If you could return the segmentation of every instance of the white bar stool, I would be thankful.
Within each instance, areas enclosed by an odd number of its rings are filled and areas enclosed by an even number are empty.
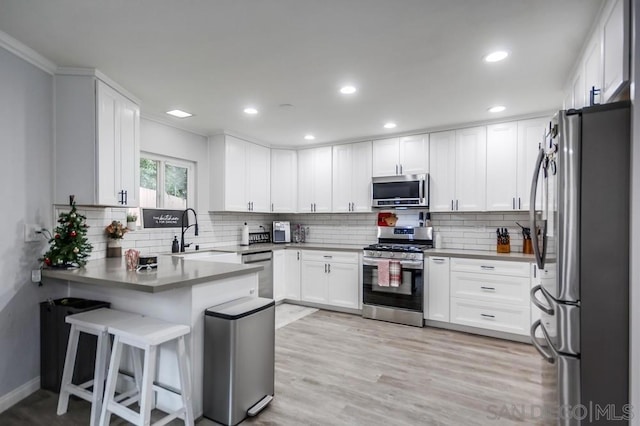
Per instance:
[[[142,317],[141,315],[105,308],[98,309],[67,316],[64,320],[71,325],[57,409],[57,414],[61,415],[67,412],[70,394],[75,395],[91,403],[91,410],[90,425],[94,426],[98,423],[101,411],[105,378],[110,347],[110,340],[108,334],[108,327],[123,322],[130,322]],[[93,379],[78,385],[72,383],[76,360],[79,336],[81,332],[97,336],[96,358]],[[134,368],[136,375],[140,376],[141,365],[134,359]]]
[[[159,390],[159,386],[154,385],[158,351],[159,345],[172,341],[176,341],[178,366],[180,381],[180,392],[165,388],[161,389],[180,395],[182,400],[182,407],[158,421],[153,425],[163,425],[180,416],[186,425],[193,425],[194,421],[191,397],[191,382],[184,338],[190,331],[190,327],[185,325],[171,323],[150,317],[143,317],[135,320],[109,327],[109,333],[114,334],[114,345],[111,357],[99,425],[108,425],[112,413],[136,425],[145,426],[150,424],[151,411],[153,407],[153,392]],[[115,395],[118,371],[124,344],[144,351],[144,361],[141,390],[139,398],[130,398],[120,402]],[[140,409],[138,413],[127,407],[139,400]]]

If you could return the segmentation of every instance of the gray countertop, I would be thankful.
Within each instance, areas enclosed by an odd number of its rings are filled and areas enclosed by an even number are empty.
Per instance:
[[[426,250],[424,252],[426,256],[462,257],[489,260],[499,260],[525,262],[535,262],[535,258],[534,255],[515,252],[507,253],[499,253],[491,251],[472,250],[454,249],[443,249],[435,248]]]
[[[89,261],[85,267],[73,269],[43,269],[42,274],[43,278],[51,278],[75,282],[154,293],[177,288],[188,287],[198,284],[257,272],[264,268],[260,266],[244,265],[229,263],[205,262],[168,256],[158,256],[158,268],[153,270],[127,271],[124,257],[100,259]]]
[[[222,252],[226,252],[242,254],[248,254],[263,251],[267,251],[283,249],[299,249],[318,250],[341,251],[362,251],[365,245],[359,244],[341,244],[319,243],[288,243],[284,244],[262,243],[258,243],[247,246],[234,245],[209,248],[205,251]]]

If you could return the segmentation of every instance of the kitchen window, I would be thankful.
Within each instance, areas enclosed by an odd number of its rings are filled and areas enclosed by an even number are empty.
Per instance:
[[[140,208],[185,209],[194,205],[194,176],[195,164],[192,162],[165,157],[152,154],[141,153],[140,164]]]

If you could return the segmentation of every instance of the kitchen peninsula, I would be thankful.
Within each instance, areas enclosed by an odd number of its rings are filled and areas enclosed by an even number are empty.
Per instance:
[[[205,262],[167,255],[158,257],[158,269],[135,271],[127,271],[124,258],[112,258],[92,260],[83,268],[66,270],[46,269],[42,272],[44,285],[55,287],[53,294],[57,297],[77,297],[110,302],[112,308],[141,314],[191,326],[191,334],[187,340],[191,362],[194,416],[202,416],[202,407],[204,323],[203,313],[206,308],[239,298],[248,296],[257,297],[258,273],[263,267],[224,263]],[[164,347],[160,350],[158,381],[163,384],[180,388],[173,347]],[[174,403],[171,396],[158,392],[158,408],[172,407]]]

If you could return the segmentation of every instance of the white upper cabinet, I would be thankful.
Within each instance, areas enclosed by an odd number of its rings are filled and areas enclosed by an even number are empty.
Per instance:
[[[271,157],[269,148],[241,140],[229,135],[216,135],[210,139],[209,149],[210,165],[210,211],[238,211],[267,212],[271,210],[270,199],[270,165]]]
[[[486,177],[486,126],[434,133],[430,135],[430,211],[434,212],[467,211],[485,211]]]
[[[517,209],[528,211],[530,207],[530,196],[532,180],[536,161],[540,146],[544,139],[545,131],[549,124],[549,118],[538,118],[534,119],[517,121],[518,131],[517,166],[516,185]],[[541,191],[537,191],[536,208],[539,209],[541,205]]]
[[[455,148],[455,131],[447,131],[430,134],[430,211],[435,212],[449,212],[454,210],[455,188],[455,169],[456,165]]]
[[[613,4],[611,8],[605,11],[602,23],[603,67],[603,84],[604,100],[607,101],[613,96],[617,94],[618,89],[629,79],[629,51],[630,47],[629,8],[629,0],[617,0],[610,2]]]
[[[367,212],[371,210],[371,198],[370,194],[372,171],[372,142],[362,142],[358,143],[333,146],[333,180],[332,203],[334,212]]]
[[[486,210],[491,211],[528,210],[530,203],[530,191],[534,168],[539,148],[548,120],[543,118],[491,125],[487,126],[487,199]]]
[[[331,212],[332,192],[332,146],[306,149],[298,151],[298,212]]]
[[[281,213],[295,213],[297,210],[297,182],[298,178],[297,171],[297,152],[292,150],[271,149],[271,211]]]
[[[486,209],[490,211],[498,211],[513,210],[517,209],[517,202],[516,198],[517,186],[516,178],[517,170],[517,145],[518,127],[516,122],[505,123],[492,125],[487,126],[487,192]]]
[[[455,210],[460,211],[484,211],[486,200],[486,127],[483,126],[479,127],[469,128],[456,131],[456,151],[455,206]]]
[[[138,104],[98,78],[95,71],[77,72],[72,75],[55,75],[55,106],[56,110],[55,127],[56,138],[55,157],[55,204],[69,204],[69,195],[75,195],[75,200],[78,204],[133,207],[138,205],[139,176],[140,111]]]
[[[591,105],[592,96],[595,104],[610,102],[616,100],[629,79],[630,66],[629,62],[630,42],[629,0],[608,0],[599,17],[583,53],[576,65],[565,94],[564,109],[579,108]],[[594,87],[596,91],[593,96],[591,92]]]
[[[429,164],[429,135],[425,134],[396,138],[392,138],[373,141],[373,148],[372,175],[376,177],[387,176],[417,174],[427,173]]]

